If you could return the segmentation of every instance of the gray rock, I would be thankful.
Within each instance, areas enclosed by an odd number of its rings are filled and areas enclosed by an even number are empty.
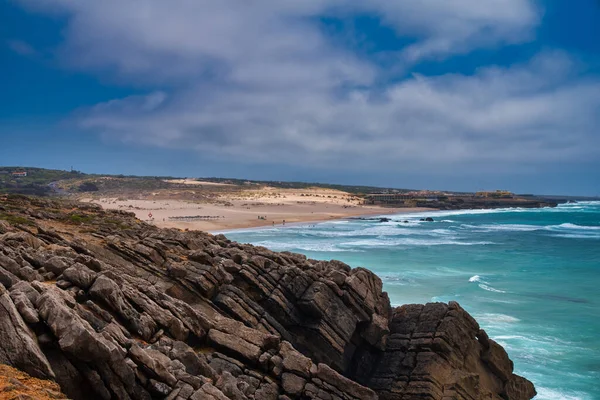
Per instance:
[[[282,387],[285,392],[290,395],[295,396],[300,395],[303,391],[304,387],[306,384],[306,380],[299,376],[292,373],[286,373],[288,372],[282,374]]]
[[[70,267],[63,271],[59,278],[65,280],[69,281],[81,288],[86,290],[90,288],[94,282],[97,276],[97,274],[84,265],[79,263],[75,263]]]
[[[208,336],[209,342],[226,352],[237,356],[251,362],[256,363],[262,353],[261,349],[257,346],[233,335],[221,332],[215,329],[210,329]]]
[[[35,339],[26,325],[6,290],[2,285],[0,288],[0,363],[4,363],[18,368],[35,377],[46,379],[51,379],[55,377],[51,367],[46,357],[38,346]]]

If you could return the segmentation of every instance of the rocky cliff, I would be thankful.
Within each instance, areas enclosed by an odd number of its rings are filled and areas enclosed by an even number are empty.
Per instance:
[[[530,399],[536,394],[532,383],[513,373],[513,365],[503,348],[487,336],[474,319],[455,302],[391,307],[380,278],[364,268],[352,268],[339,261],[315,261],[298,254],[273,252],[263,248],[231,242],[223,235],[160,229],[141,222],[128,213],[104,210],[85,204],[11,196],[0,200],[0,360],[33,376],[56,381],[67,396],[76,399],[249,399],[266,400],[311,399],[444,399]]]

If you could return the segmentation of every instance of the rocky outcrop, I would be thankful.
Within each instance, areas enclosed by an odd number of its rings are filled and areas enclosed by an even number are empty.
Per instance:
[[[93,206],[12,196],[0,201],[0,211],[19,217],[13,225],[0,222],[0,360],[36,377],[55,380],[69,397],[77,399],[331,399],[359,400],[366,399],[529,399],[536,394],[530,381],[513,374],[513,365],[503,348],[487,336],[474,319],[456,303],[444,304],[408,305],[393,309],[378,277],[364,268],[353,269],[340,261],[315,261],[298,254],[272,252],[267,249],[232,242],[222,235],[158,229],[135,219],[130,213],[103,211]]]

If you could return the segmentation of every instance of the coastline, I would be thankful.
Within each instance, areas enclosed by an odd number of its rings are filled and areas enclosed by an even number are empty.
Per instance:
[[[428,385],[433,381],[452,388],[470,378],[463,391],[470,399],[508,394],[513,400],[530,400],[536,393],[532,382],[514,373],[513,365],[502,345],[489,339],[466,309],[454,301],[419,304],[408,303],[398,308],[391,304],[389,294],[371,268],[353,268],[343,261],[319,261],[291,252],[280,253],[197,231],[181,232],[166,230],[140,222],[134,214],[120,211],[104,212],[98,207],[86,207],[76,203],[11,196],[6,199],[11,214],[0,225],[2,251],[15,266],[23,259],[50,260],[51,271],[34,261],[27,275],[9,275],[10,290],[2,287],[7,331],[0,350],[14,355],[8,363],[59,381],[69,397],[77,400],[112,393],[99,379],[93,385],[70,373],[73,363],[84,362],[93,371],[106,371],[106,358],[97,351],[99,344],[119,349],[112,362],[136,380],[109,374],[113,387],[133,387],[130,393],[145,393],[149,377],[135,372],[148,371],[163,394],[181,392],[178,382],[200,382],[187,391],[202,399],[206,393],[222,394],[218,386],[208,386],[210,392],[203,390],[203,377],[226,389],[225,382],[235,388],[247,383],[243,375],[221,374],[221,368],[258,370],[263,354],[274,354],[253,377],[262,384],[253,393],[259,399],[270,393],[298,394],[296,379],[320,398],[342,397],[374,400],[389,393],[387,387],[401,388],[410,379],[418,383],[404,392],[411,397],[436,397],[440,387]],[[398,352],[396,347],[386,346],[387,340],[406,333],[405,326],[416,327],[405,346],[415,350],[411,353]],[[25,347],[21,341],[44,322],[53,333],[40,345],[33,335]],[[26,297],[25,291],[39,294],[38,300],[21,310],[9,294]],[[402,365],[414,365],[415,355],[425,353],[428,357],[418,357],[419,381],[410,369],[399,370],[386,361],[394,358]],[[368,352],[373,352],[364,368],[353,372],[352,368]],[[431,335],[432,325],[446,346],[437,346]],[[279,364],[295,366],[286,371],[302,371],[301,377],[293,372],[280,373]],[[119,315],[110,322],[118,334],[106,329],[112,311]],[[392,244],[398,258],[405,259],[405,251]],[[174,366],[173,374],[164,374],[164,365]],[[92,297],[95,308],[80,305]],[[38,274],[36,282],[26,281],[33,274]],[[73,290],[81,295],[73,304]],[[372,221],[386,230],[393,227]],[[378,255],[374,257],[381,262],[389,262]],[[424,287],[410,286],[422,293]],[[69,340],[72,346],[58,345]],[[376,376],[362,371],[378,371]],[[86,330],[87,335],[72,334]]]
[[[598,391],[595,375],[580,362],[597,354],[593,333],[589,326],[597,312],[597,276],[600,232],[600,202],[579,202],[535,209],[513,208],[446,210],[414,214],[407,225],[395,222],[405,217],[393,217],[394,222],[380,224],[375,221],[361,221],[344,225],[324,224],[312,229],[270,230],[225,234],[231,240],[265,247],[275,251],[298,252],[313,260],[339,260],[353,267],[365,267],[380,277],[393,305],[457,301],[468,310],[490,337],[508,348],[515,361],[515,372],[532,380],[539,389],[539,398],[546,400],[565,398],[596,398]],[[435,223],[416,222],[424,216],[431,216]],[[576,371],[577,378],[570,382],[571,371]],[[547,359],[549,363],[539,363],[540,358]],[[572,273],[576,264],[577,274]]]
[[[327,219],[310,219],[287,222],[285,224],[244,226],[244,227],[233,228],[218,230],[205,231],[212,234],[225,234],[235,232],[239,232],[264,229],[275,228],[297,227],[307,224],[318,224],[335,221],[340,221],[364,218],[375,218],[379,216],[384,217],[414,214],[416,213],[441,211],[437,209],[431,208],[410,207],[412,208],[394,208],[395,212],[381,212],[365,213],[354,215],[337,216]],[[392,209],[383,206],[380,211],[386,211]]]
[[[116,209],[135,213],[136,217],[141,220],[161,228],[174,228],[184,230],[197,230],[209,232],[228,232],[247,229],[265,228],[289,226],[306,223],[317,223],[354,218],[417,213],[422,212],[437,211],[437,209],[421,207],[407,208],[393,208],[365,205],[345,204],[340,201],[317,202],[281,201],[277,203],[259,203],[249,204],[238,201],[227,204],[203,203],[196,203],[177,200],[122,200],[107,198],[86,200],[101,206],[105,209]],[[184,219],[194,216],[203,216],[194,218]]]

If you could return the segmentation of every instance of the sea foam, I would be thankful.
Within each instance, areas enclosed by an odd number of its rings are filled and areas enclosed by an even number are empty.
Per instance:
[[[483,289],[487,291],[498,293],[506,293],[506,291],[499,290],[487,285],[483,284],[479,284],[478,286]]]

